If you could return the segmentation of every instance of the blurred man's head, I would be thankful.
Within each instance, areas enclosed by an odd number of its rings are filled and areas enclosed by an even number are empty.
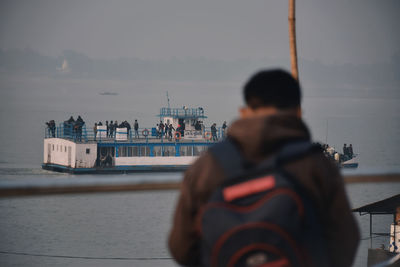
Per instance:
[[[300,106],[301,100],[301,90],[298,82],[288,73],[288,72],[278,69],[274,70],[260,71],[250,78],[244,87],[244,98],[247,106],[240,110],[241,117],[263,116],[272,115],[280,112],[291,113],[294,115],[301,117],[301,110]]]

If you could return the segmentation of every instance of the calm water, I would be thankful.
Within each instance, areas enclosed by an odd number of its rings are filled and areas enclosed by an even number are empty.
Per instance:
[[[4,199],[0,199],[0,266],[176,266],[170,258],[166,245],[166,240],[177,195],[177,191],[149,192]],[[208,83],[170,83],[93,81],[62,81],[40,78],[23,80],[3,77],[0,86],[0,122],[2,126],[0,133],[0,181],[11,180],[28,180],[33,178],[58,179],[69,179],[71,175],[47,172],[39,169],[42,161],[44,122],[52,119],[63,121],[71,115],[82,115],[89,126],[100,120],[133,120],[137,117],[142,126],[150,126],[156,123],[156,115],[159,107],[166,104],[164,87],[174,97],[171,104],[178,107],[183,105],[204,107],[209,117],[206,123],[234,120],[237,107],[241,105],[240,96],[240,84]],[[339,149],[345,143],[352,143],[360,160],[359,172],[400,171],[399,147],[400,141],[400,110],[398,99],[344,98],[306,96],[303,107],[305,119],[311,129],[315,140],[325,141]],[[347,189],[352,206],[356,207],[400,193],[400,183],[348,184]],[[133,179],[180,179],[181,174],[134,174],[127,176]],[[360,245],[355,266],[366,266],[367,252],[370,240],[363,240]],[[388,232],[391,217],[381,217],[375,219],[374,231]],[[356,215],[364,239],[369,232],[368,226],[369,218]],[[104,97],[97,93],[116,87],[119,96]],[[388,239],[374,239],[374,245],[388,244]],[[214,88],[212,97],[200,92]],[[116,176],[107,176],[96,176],[100,179],[112,179]],[[142,90],[140,95],[134,93],[136,88]],[[236,89],[237,94],[232,94],[232,88]],[[223,110],[220,103],[224,103]]]
[[[0,254],[0,266],[7,266],[116,266],[176,266],[170,258],[166,245],[166,237],[171,224],[171,216],[177,195],[176,191],[150,192],[64,196],[37,197],[10,199],[4,199],[0,201],[0,232],[1,236],[0,247],[0,252],[25,253],[32,255]],[[346,186],[351,202],[354,207],[399,193],[399,183],[371,184],[353,184]],[[368,238],[361,241],[356,261],[355,266],[366,266],[367,252],[370,242]],[[374,231],[387,233],[392,216],[379,216],[374,222]],[[369,217],[360,217],[357,213],[357,218],[364,238],[368,237]],[[374,246],[388,245],[387,238],[374,239]],[[165,174],[169,179],[172,174]],[[24,177],[15,177],[20,179]]]

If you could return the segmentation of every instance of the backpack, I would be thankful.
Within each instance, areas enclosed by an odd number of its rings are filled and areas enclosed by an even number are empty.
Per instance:
[[[211,196],[208,202],[200,212],[198,225],[201,237],[202,265],[207,266],[258,266],[269,267],[312,266],[318,267],[329,266],[325,245],[320,225],[315,214],[315,210],[304,189],[282,167],[283,163],[298,159],[320,148],[308,141],[296,141],[285,145],[275,156],[257,165],[247,164],[232,139],[228,139],[210,148],[211,153],[223,169],[227,177],[222,184]]]

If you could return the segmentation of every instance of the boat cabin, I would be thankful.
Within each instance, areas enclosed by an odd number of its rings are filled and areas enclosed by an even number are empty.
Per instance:
[[[191,139],[199,139],[203,138],[203,133],[205,129],[203,122],[204,119],[207,118],[204,114],[203,108],[188,108],[185,106],[181,108],[161,108],[159,116],[161,122],[168,125],[172,125],[174,129],[178,129],[182,136],[183,137]]]

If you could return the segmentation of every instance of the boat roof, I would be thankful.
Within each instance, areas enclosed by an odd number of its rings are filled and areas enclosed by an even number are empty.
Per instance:
[[[195,119],[203,119],[208,117],[204,115],[204,109],[200,107],[198,108],[189,108],[185,107],[179,108],[166,108],[164,107],[160,109],[160,114],[157,116],[161,118],[166,117],[178,118]]]
[[[398,194],[380,201],[374,202],[358,208],[351,210],[354,212],[366,213],[371,214],[394,214],[396,213],[396,209],[400,206],[400,194]]]

